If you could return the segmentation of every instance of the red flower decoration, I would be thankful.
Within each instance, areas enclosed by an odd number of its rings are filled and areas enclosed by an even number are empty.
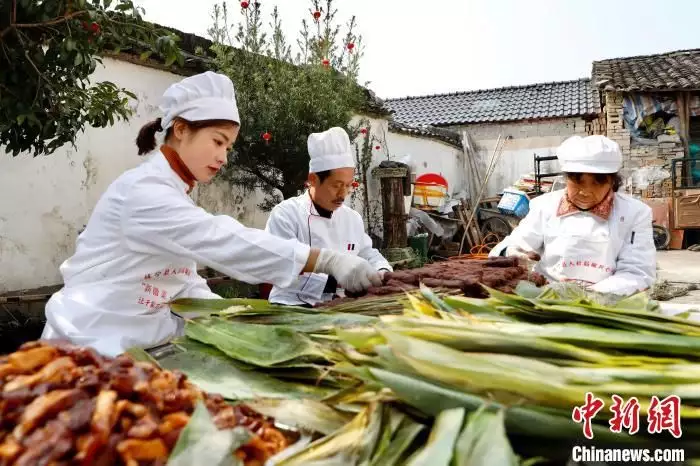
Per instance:
[[[241,4],[240,3],[242,9],[247,9],[249,6],[249,2],[247,1],[242,1]]]
[[[374,148],[377,150],[380,150],[381,148],[382,147],[378,145]]]
[[[326,59],[323,60],[322,63],[324,67],[329,67],[330,65],[330,60],[326,58]]]
[[[313,16],[315,20],[319,20],[320,19],[322,15],[320,11],[315,11],[313,14]]]
[[[94,23],[91,25],[91,29],[93,33],[97,34],[100,32],[101,28],[99,24],[98,23]]]
[[[262,135],[262,139],[267,142],[268,142],[272,139],[272,135],[268,132],[266,132]]]
[[[360,131],[361,134],[366,135],[368,132],[369,131],[365,128],[362,128]]]
[[[355,46],[355,44],[353,43],[349,43],[347,44],[347,48],[351,53],[354,50]]]
[[[352,184],[353,189],[354,188],[358,188],[359,187],[359,183],[358,181],[354,181]]]

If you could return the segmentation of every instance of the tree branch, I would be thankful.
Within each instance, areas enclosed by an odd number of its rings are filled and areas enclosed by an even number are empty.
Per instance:
[[[75,17],[83,15],[87,13],[87,10],[83,10],[75,12],[40,23],[16,23],[16,0],[14,0],[13,20],[11,25],[4,29],[0,34],[0,38],[4,37],[7,33],[13,29],[39,28],[58,24],[69,20]]]
[[[245,167],[246,171],[247,171],[258,178],[263,182],[269,186],[276,189],[282,190],[282,185],[273,181],[272,179],[265,175],[256,168],[258,167]]]

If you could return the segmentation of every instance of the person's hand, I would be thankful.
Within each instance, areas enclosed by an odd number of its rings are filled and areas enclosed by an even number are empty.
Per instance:
[[[531,251],[526,251],[521,248],[513,246],[509,246],[506,251],[506,257],[515,257],[535,262],[539,262],[541,260],[541,256],[535,252]]]
[[[382,286],[382,280],[379,274],[366,260],[356,256],[326,249],[322,249],[317,260],[314,272],[319,273],[323,273],[334,276],[341,287],[352,293],[362,292],[372,286]]]

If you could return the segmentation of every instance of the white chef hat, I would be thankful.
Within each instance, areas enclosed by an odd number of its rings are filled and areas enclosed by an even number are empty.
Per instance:
[[[233,83],[227,76],[209,71],[204,73],[192,76],[170,86],[163,95],[160,107],[163,114],[161,124],[162,130],[167,130],[173,123],[175,118],[179,117],[188,121],[223,120],[240,123],[240,120]]]
[[[307,144],[310,157],[310,164],[309,169],[310,173],[317,173],[330,170],[342,168],[355,168],[355,162],[349,137],[343,128],[335,127],[321,133],[314,133],[309,136]]]
[[[617,143],[602,135],[594,135],[586,137],[573,136],[563,142],[556,151],[561,167],[561,171],[568,173],[578,173],[611,174],[616,173],[621,169],[622,161],[622,156],[620,148]]]

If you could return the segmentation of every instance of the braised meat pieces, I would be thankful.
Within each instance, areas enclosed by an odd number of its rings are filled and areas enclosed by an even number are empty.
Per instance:
[[[520,281],[531,281],[540,287],[546,283],[545,278],[538,274],[528,273],[527,269],[521,266],[516,258],[494,258],[489,260],[457,259],[434,263],[418,269],[404,270],[386,274],[383,286],[370,288],[364,296],[381,296],[401,293],[415,289],[421,284],[434,289],[459,290],[466,296],[476,298],[484,298],[488,296],[481,285],[512,294]]]
[[[287,438],[273,426],[273,420],[264,417],[244,405],[230,406],[222,397],[202,392],[189,382],[184,374],[162,370],[148,363],[136,362],[129,357],[105,358],[91,350],[60,342],[33,342],[24,345],[15,353],[0,358],[0,466],[122,465],[126,466],[165,465],[169,456],[198,401],[203,400],[219,429],[243,426],[253,434],[250,441],[235,452],[246,466],[262,466],[267,459],[287,447]]]

